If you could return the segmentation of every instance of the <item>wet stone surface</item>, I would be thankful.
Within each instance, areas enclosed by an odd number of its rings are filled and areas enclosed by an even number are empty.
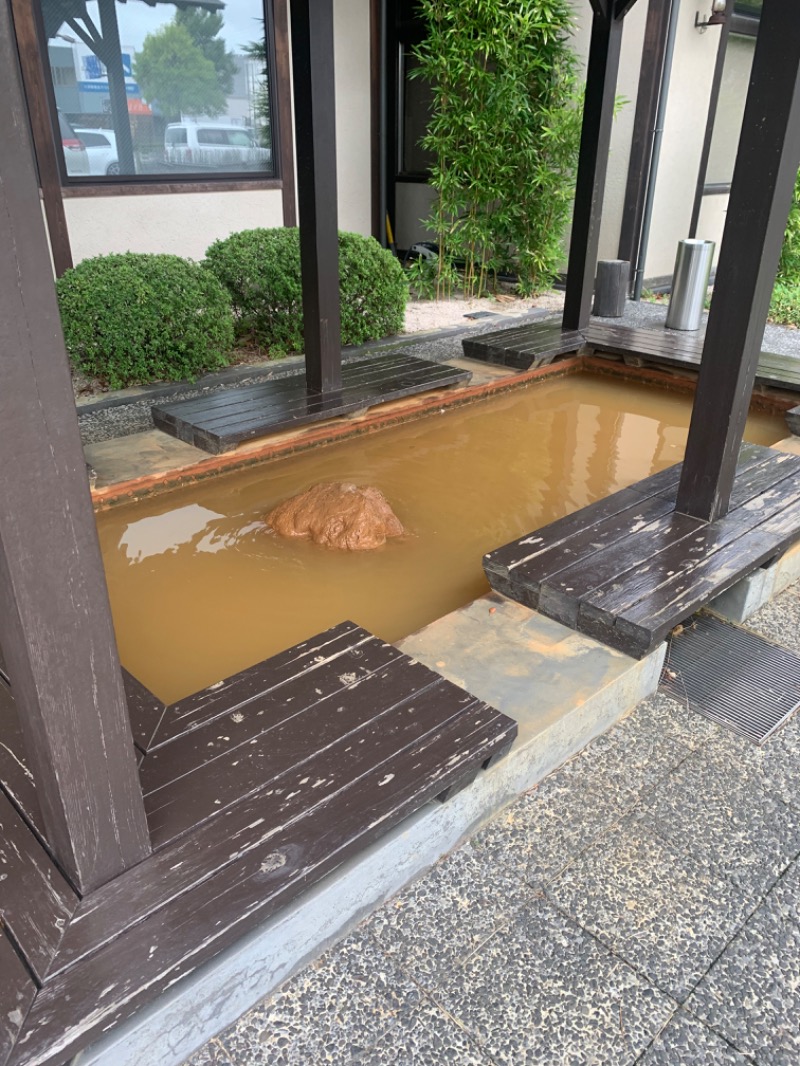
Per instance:
[[[501,813],[470,840],[361,924],[358,930],[191,1058],[191,1066],[293,1066],[330,1063],[400,1066],[798,1066],[800,1048],[800,715],[759,747],[690,712],[681,702],[656,693],[619,724]],[[800,589],[795,586],[748,623],[764,635],[800,651]]]

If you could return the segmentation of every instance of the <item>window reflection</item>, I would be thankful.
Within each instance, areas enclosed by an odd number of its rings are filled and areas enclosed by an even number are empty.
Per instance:
[[[160,176],[174,180],[199,175],[256,173],[263,177],[274,174],[271,112],[263,8],[260,0],[181,0],[176,4],[160,0],[120,2],[111,0],[40,0],[66,174],[72,178]]]

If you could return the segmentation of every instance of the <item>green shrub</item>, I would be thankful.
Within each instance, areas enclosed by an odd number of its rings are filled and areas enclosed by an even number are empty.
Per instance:
[[[298,229],[293,228],[243,230],[210,245],[205,264],[230,292],[236,319],[237,334],[255,341],[259,346],[279,352],[303,350],[302,293]],[[341,340],[343,344],[357,344],[399,332],[403,327],[407,288],[402,268],[394,256],[371,238],[351,233],[339,233],[339,262],[341,313]]]
[[[128,253],[90,258],[64,274],[57,282],[58,298],[67,349],[74,365],[88,376],[98,378],[113,388],[159,380],[181,380],[227,364],[234,341],[231,302],[225,289],[211,273],[199,265],[172,255],[151,255]]]
[[[800,326],[800,280],[789,283],[779,280],[776,284],[772,295],[769,314],[770,321],[778,324]]]
[[[800,280],[800,175],[798,175],[795,185],[790,212],[784,237],[779,265],[778,276],[780,281],[798,284]]]
[[[430,156],[431,185],[436,194],[428,224],[440,249],[438,295],[450,294],[452,275],[447,266],[464,263],[463,287],[466,296],[480,295],[502,271],[518,275],[520,291],[526,294],[549,285],[563,257],[563,236],[571,214],[581,126],[578,62],[569,42],[575,7],[567,0],[419,0],[418,9],[426,23],[426,39],[413,50],[418,64],[411,74],[428,82],[432,96],[432,116],[422,144]]]

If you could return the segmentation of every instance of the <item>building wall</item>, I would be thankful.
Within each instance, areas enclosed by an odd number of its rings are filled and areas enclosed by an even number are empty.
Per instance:
[[[120,252],[172,253],[198,260],[203,258],[209,244],[238,230],[260,226],[271,227],[283,225],[281,190],[253,190],[215,193],[175,193],[69,198],[64,203],[74,261],[101,254]]]
[[[199,259],[213,240],[245,227],[282,225],[281,191],[275,190],[78,198],[64,201],[75,260],[105,252],[132,250],[173,252]],[[701,35],[694,27],[695,1],[681,0],[678,31],[645,276],[650,278],[671,274],[677,241],[688,233],[719,34],[714,28]],[[371,232],[371,201],[369,0],[336,0],[335,11],[339,227],[367,234]],[[600,238],[600,256],[616,258],[624,201],[648,0],[640,0],[625,19],[618,93],[625,100],[614,122]],[[730,158],[735,144],[753,43],[733,38],[730,71],[726,68],[726,83],[733,87],[722,94],[719,157]],[[720,242],[727,198],[713,196],[704,202],[699,235]],[[591,10],[588,0],[572,0],[576,18],[574,45],[584,64],[588,53]],[[417,206],[424,215],[429,196],[424,195]]]
[[[644,269],[645,279],[672,274],[678,240],[688,236],[705,131],[713,74],[720,37],[720,30],[712,28],[701,35],[694,26],[697,3],[681,0],[670,88],[655,196],[650,240]],[[705,220],[709,231],[697,235],[720,242],[722,214],[712,210]]]
[[[79,197],[65,199],[67,223],[75,262],[91,256],[114,252],[168,252],[201,260],[209,243],[238,230],[260,226],[271,227],[283,225],[282,195],[280,190],[244,190],[239,191]],[[336,0],[335,7],[339,228],[369,234],[371,230],[369,0]]]
[[[613,126],[600,235],[599,257],[609,259],[617,258],[633,130],[647,11],[647,0],[640,0],[625,18],[617,93],[620,105]],[[582,77],[584,77],[589,48],[592,16],[589,0],[572,0],[576,22],[573,45],[582,62]]]
[[[335,30],[336,95],[339,228],[367,235],[371,234],[371,123],[370,20],[370,0],[334,0]]]

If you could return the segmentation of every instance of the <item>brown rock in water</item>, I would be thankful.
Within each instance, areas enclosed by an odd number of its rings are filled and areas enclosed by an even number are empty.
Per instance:
[[[382,492],[373,487],[360,487],[350,483],[321,483],[278,505],[266,517],[267,525],[282,536],[309,536],[316,543],[339,549],[352,550],[369,550],[382,546],[388,537],[402,536],[404,529]]]

